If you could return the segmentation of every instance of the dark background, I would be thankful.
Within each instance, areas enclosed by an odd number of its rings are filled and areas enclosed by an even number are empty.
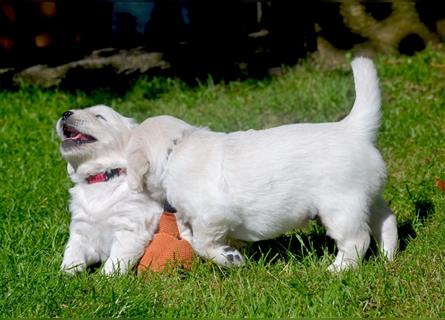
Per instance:
[[[186,75],[224,74],[239,73],[239,64],[245,61],[248,65],[246,72],[254,76],[274,67],[293,64],[317,49],[316,39],[319,34],[337,48],[347,50],[367,39],[348,30],[339,11],[340,2],[322,1],[272,0],[268,1],[198,0],[96,1],[90,0],[30,1],[0,1],[0,68],[12,67],[18,70],[37,64],[58,65],[81,58],[96,49],[107,48],[131,48],[142,46],[148,51],[162,52],[166,60],[170,62],[174,73]],[[416,6],[420,19],[435,33],[435,22],[445,17],[445,1],[417,1]],[[383,20],[391,14],[391,3],[383,1],[364,2],[367,11],[377,20]],[[404,54],[413,54],[427,45],[415,34],[401,41],[399,51]]]

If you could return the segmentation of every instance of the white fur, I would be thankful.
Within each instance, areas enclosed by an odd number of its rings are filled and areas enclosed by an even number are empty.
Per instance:
[[[125,176],[117,176],[106,182],[87,184],[86,177],[115,168],[126,168],[126,162],[124,152],[131,128],[136,125],[133,120],[122,116],[108,107],[100,105],[81,110],[70,110],[74,113],[68,118],[67,123],[74,126],[77,130],[97,138],[96,142],[84,144],[70,148],[61,147],[60,151],[63,157],[68,163],[68,172],[71,179],[75,184],[70,190],[71,199],[70,203],[71,219],[69,239],[65,249],[61,270],[70,273],[76,273],[95,263],[104,262],[102,272],[106,274],[119,273],[126,273],[139,259],[157,227],[162,209],[160,204],[151,200],[146,194],[130,192]],[[63,141],[64,137],[62,128],[64,121],[60,119],[56,127],[59,136]]]
[[[226,266],[242,264],[243,259],[237,250],[227,246],[227,238],[254,241],[276,237],[295,228],[304,227],[310,219],[319,218],[330,236],[336,241],[339,253],[329,269],[336,271],[355,266],[367,250],[370,242],[370,233],[375,237],[387,258],[392,260],[397,244],[397,229],[395,217],[380,195],[386,180],[385,164],[374,143],[380,115],[380,95],[376,70],[371,60],[357,57],[352,63],[356,93],[356,100],[349,116],[339,122],[312,124],[292,124],[259,131],[253,130],[229,133],[219,133],[191,126],[178,119],[166,116],[150,118],[134,129],[128,145],[128,176],[130,187],[138,192],[147,188],[153,198],[161,203],[166,200],[178,210],[177,215],[183,237],[190,241],[195,251],[201,256]]]

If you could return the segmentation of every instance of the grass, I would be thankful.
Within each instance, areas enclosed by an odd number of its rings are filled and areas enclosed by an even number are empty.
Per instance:
[[[245,267],[234,269],[221,269],[211,263],[197,260],[191,272],[176,271],[172,274],[148,274],[142,278],[131,276],[108,278],[96,273],[84,273],[73,278],[58,272],[64,247],[68,235],[69,213],[67,209],[69,181],[66,175],[65,164],[58,154],[58,143],[54,130],[55,121],[62,112],[74,107],[105,103],[138,120],[157,114],[172,114],[192,123],[223,131],[268,127],[291,122],[332,121],[348,113],[354,98],[352,78],[349,67],[327,71],[307,62],[290,70],[282,78],[218,84],[209,81],[192,89],[179,81],[166,79],[140,80],[123,96],[117,96],[109,91],[98,91],[91,94],[23,88],[15,92],[0,92],[0,317],[131,317],[135,316],[176,318],[303,317],[445,317],[445,193],[436,187],[436,178],[445,179],[445,48],[430,48],[414,57],[378,57],[376,61],[384,92],[383,117],[378,143],[388,165],[389,181],[384,193],[398,217],[401,249],[394,262],[389,263],[372,253],[357,270],[336,275],[324,271],[333,257],[333,244],[324,236],[322,228],[314,224],[309,229],[284,236],[277,240],[246,245],[244,252],[249,258]]]

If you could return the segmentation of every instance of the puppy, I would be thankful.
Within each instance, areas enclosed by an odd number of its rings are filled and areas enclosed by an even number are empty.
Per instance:
[[[62,156],[68,163],[68,173],[75,186],[70,189],[71,199],[70,203],[71,219],[69,239],[65,249],[61,270],[70,273],[76,273],[95,263],[104,262],[102,272],[106,274],[118,273],[124,274],[136,263],[143,253],[146,245],[153,236],[162,212],[162,206],[142,193],[137,194],[129,190],[126,177],[126,162],[124,153],[131,130],[136,124],[133,120],[122,116],[107,106],[100,105],[81,110],[71,110],[64,113],[57,123],[56,129],[61,141],[60,151]]]
[[[368,249],[371,234],[375,237],[381,249],[389,260],[393,258],[397,244],[397,229],[395,216],[386,204],[381,195],[386,179],[385,163],[374,145],[379,124],[381,99],[376,71],[371,59],[356,58],[352,63],[356,94],[356,99],[350,114],[340,122],[312,124],[292,124],[259,131],[253,130],[229,133],[219,133],[192,126],[180,120],[165,116],[150,118],[133,130],[127,150],[129,188],[136,191],[149,190],[153,199],[161,203],[166,200],[177,209],[177,216],[183,236],[190,242],[196,253],[223,266],[241,265],[243,261],[241,254],[227,244],[227,238],[254,241],[272,238],[299,227],[304,227],[308,221],[317,217],[325,227],[328,235],[336,241],[338,252],[336,259],[328,268],[334,272],[355,266]]]

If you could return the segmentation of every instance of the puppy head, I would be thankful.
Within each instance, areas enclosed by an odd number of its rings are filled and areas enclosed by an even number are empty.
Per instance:
[[[72,110],[66,111],[57,122],[56,126],[56,130],[61,140],[60,152],[62,156],[74,170],[84,162],[116,153],[123,154],[131,130],[136,124],[134,120],[122,116],[111,108],[104,105],[98,105],[89,108]]]

